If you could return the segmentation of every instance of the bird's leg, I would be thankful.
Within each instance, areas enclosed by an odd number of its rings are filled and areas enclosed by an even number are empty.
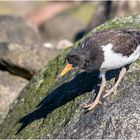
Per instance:
[[[106,85],[106,82],[105,73],[101,74],[101,76],[102,80],[99,91],[96,97],[94,102],[90,104],[85,106],[84,109],[85,107],[88,111],[89,110],[93,109],[96,105],[101,104],[102,104],[100,100],[101,95]]]
[[[115,84],[111,89],[106,91],[106,94],[102,97],[104,98],[108,96],[112,93],[115,95],[116,93],[117,95],[117,88],[119,84],[123,78],[127,71],[125,67],[123,67],[120,72],[119,75],[119,76],[116,83]]]

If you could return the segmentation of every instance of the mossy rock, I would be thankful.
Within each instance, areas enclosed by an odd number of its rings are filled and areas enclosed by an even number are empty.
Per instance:
[[[109,97],[103,101],[103,106],[98,106],[95,110],[85,113],[83,106],[85,104],[91,100],[93,100],[93,95],[89,92],[94,88],[97,92],[100,81],[98,77],[99,72],[87,73],[84,72],[76,75],[74,74],[68,75],[66,78],[56,82],[56,77],[60,72],[64,66],[65,58],[66,55],[70,49],[67,49],[59,56],[48,64],[39,74],[34,77],[26,88],[22,92],[19,98],[15,102],[12,106],[5,120],[0,128],[0,138],[18,138],[16,139],[22,138],[26,139],[27,138],[101,138],[139,138],[140,134],[140,98],[139,94],[140,88],[139,84],[140,82],[140,77],[139,79],[140,71],[138,70],[132,69],[126,76],[124,80],[120,86],[117,96],[113,96]],[[116,28],[131,28],[139,30],[140,28],[140,15],[136,16],[124,17],[115,18],[96,28],[84,37],[89,36],[97,31],[98,31]],[[107,74],[108,81],[117,75],[117,71],[113,71]],[[78,46],[79,42],[77,42],[74,47]],[[79,40],[83,42],[83,39]],[[139,66],[139,63],[136,64]]]

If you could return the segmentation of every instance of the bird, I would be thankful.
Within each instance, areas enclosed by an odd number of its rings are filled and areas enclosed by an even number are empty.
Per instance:
[[[98,31],[95,33],[93,33],[87,37],[78,42],[78,47],[73,48],[66,56],[67,64],[63,71],[62,71],[58,77],[60,78],[73,69],[76,68],[89,72],[99,70],[100,74],[101,82],[98,94],[93,102],[84,106],[85,109],[90,110],[94,109],[97,105],[101,105],[102,104],[100,100],[101,97],[106,85],[106,72],[110,70],[116,69],[120,69],[119,75],[117,81],[111,89],[107,90],[103,96],[103,99],[111,94],[117,95],[117,89],[120,82],[121,82],[127,71],[126,67],[125,66],[130,64],[132,63],[139,58],[140,54],[140,31],[133,29],[109,29],[111,30]]]

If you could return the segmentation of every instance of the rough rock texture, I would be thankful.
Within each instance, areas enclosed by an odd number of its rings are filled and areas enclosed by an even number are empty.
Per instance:
[[[23,88],[28,84],[28,81],[20,77],[9,74],[8,72],[0,71],[0,80],[1,78],[0,83],[0,124],[7,113],[9,109],[9,107],[18,96]]]
[[[40,47],[24,46],[18,44],[12,43],[0,43],[0,67],[1,67],[6,70],[17,75],[19,75],[28,79],[29,79],[42,68],[48,63],[48,61],[52,59],[57,56],[60,52],[59,50],[55,49],[49,49],[44,47]]]
[[[33,45],[35,47],[40,47],[41,45],[41,38],[37,30],[37,29],[34,28],[25,22],[23,18],[16,16],[0,16],[0,42],[17,43],[17,44],[26,45]]]
[[[97,107],[95,111],[87,112],[89,113],[84,114],[83,110],[80,111],[77,109],[75,114],[70,121],[61,131],[57,137],[59,139],[68,139],[66,138],[73,139],[93,139],[91,138],[98,139],[128,139],[132,138],[135,139],[140,137],[140,95],[139,97],[140,89],[140,71],[134,71],[131,73],[127,74],[127,75],[124,80],[121,84],[119,88],[119,93],[118,95],[113,97],[113,96],[109,97],[103,102],[103,106]],[[55,136],[52,133],[51,137]]]
[[[135,62],[133,66],[130,66],[130,70],[125,77],[119,88],[118,95],[109,97],[103,100],[103,106],[98,106],[95,111],[87,112],[82,108],[84,104],[92,101],[95,94],[91,94],[90,91],[94,88],[96,93],[100,84],[99,76],[99,72],[87,73],[81,73],[76,76],[72,79],[73,75],[68,75],[66,78],[59,81],[55,81],[56,77],[64,65],[65,57],[67,53],[70,49],[67,49],[64,53],[51,62],[37,75],[32,79],[30,83],[22,92],[20,96],[16,102],[12,106],[10,111],[8,115],[3,123],[0,128],[0,138],[67,138],[117,138],[122,139],[135,138],[139,138],[140,130],[140,105],[139,101],[140,81],[139,77],[140,73],[139,69],[140,65],[139,61]],[[116,18],[98,27],[92,31],[92,33],[101,30],[116,28],[131,28],[139,30],[140,28],[140,16],[134,16],[132,17]],[[110,82],[109,86],[113,84],[113,82],[109,80],[117,75],[118,71],[112,71],[107,74],[107,78]],[[79,43],[75,43],[75,47],[77,47]],[[91,36],[90,32],[87,36]]]

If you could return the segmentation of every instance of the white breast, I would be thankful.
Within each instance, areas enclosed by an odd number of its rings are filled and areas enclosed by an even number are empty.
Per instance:
[[[129,64],[133,62],[137,59],[139,58],[140,54],[140,44],[135,51],[128,57],[126,56],[121,55],[123,54],[117,53],[116,53],[112,50],[113,44],[109,44],[105,46],[102,46],[104,53],[104,60],[103,64],[102,64],[100,69],[104,69],[109,70],[119,68],[125,65]]]

